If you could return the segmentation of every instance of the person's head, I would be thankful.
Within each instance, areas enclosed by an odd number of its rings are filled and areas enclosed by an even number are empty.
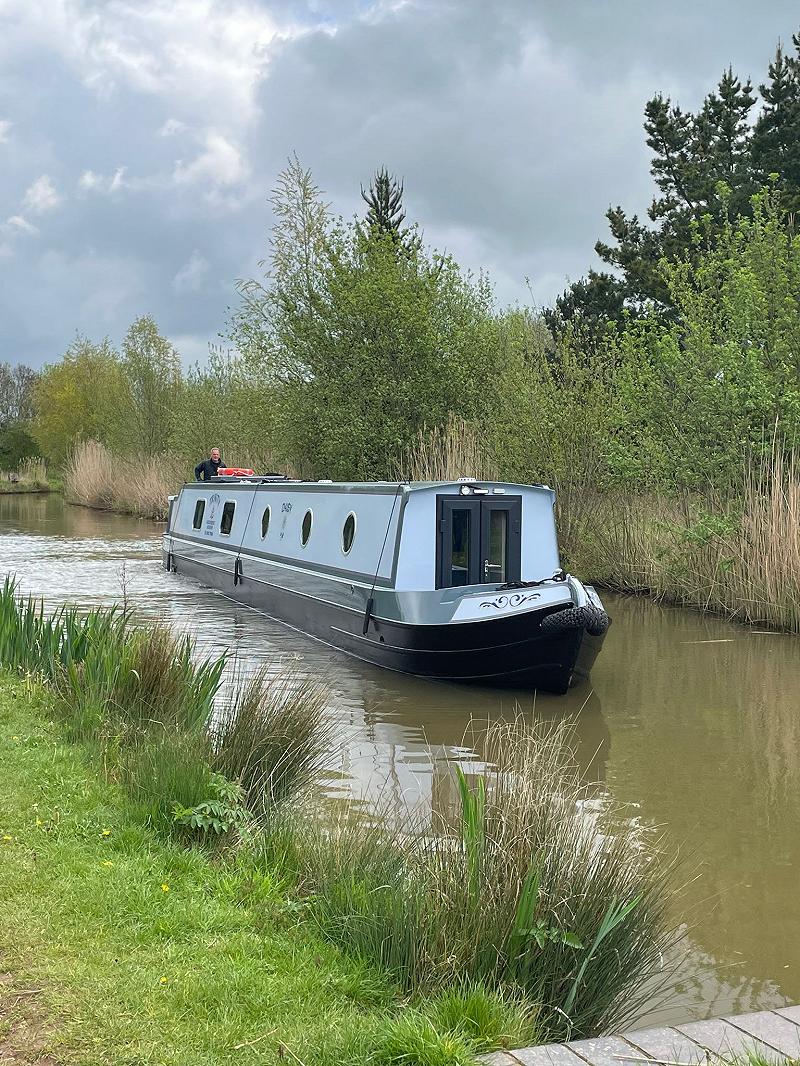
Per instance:
[[[210,452],[210,456],[211,460],[215,462],[220,460],[220,451],[218,447],[213,447]]]

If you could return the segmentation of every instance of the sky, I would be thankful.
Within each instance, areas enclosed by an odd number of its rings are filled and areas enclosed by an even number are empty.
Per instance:
[[[363,209],[358,191],[382,165],[404,181],[407,218],[420,223],[427,242],[451,253],[466,268],[489,271],[500,302],[545,305],[597,261],[593,249],[610,203],[644,214],[654,192],[641,122],[645,101],[660,90],[689,110],[696,107],[730,62],[740,76],[762,81],[777,42],[800,30],[800,6],[787,2],[607,0],[242,0],[0,0],[0,360],[37,366],[58,360],[78,332],[118,344],[134,317],[151,313],[188,364],[205,359],[237,300],[235,280],[258,275],[269,245],[269,191],[292,152],[309,168],[333,210],[347,217]]]

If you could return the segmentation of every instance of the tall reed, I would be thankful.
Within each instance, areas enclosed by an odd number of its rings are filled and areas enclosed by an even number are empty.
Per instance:
[[[660,600],[710,611],[744,622],[800,632],[800,469],[797,458],[776,447],[770,454],[747,465],[738,494],[684,493],[671,496],[612,494],[598,500],[574,545],[574,562],[581,572],[610,588],[633,593],[645,592]]]
[[[64,489],[66,498],[71,502],[95,508],[113,510],[153,519],[165,520],[168,510],[168,496],[175,491],[185,478],[186,468],[184,463],[172,457],[122,457],[113,455],[103,444],[95,441],[86,441],[79,444],[70,456],[64,471]]]
[[[657,842],[618,812],[596,813],[572,757],[566,725],[543,728],[520,720],[489,724],[482,741],[490,767],[471,781],[462,775],[454,808],[435,816],[433,826],[414,811],[384,811],[384,817],[367,823],[347,808],[332,828],[303,818],[295,822],[296,862],[313,896],[315,913],[323,931],[345,949],[382,964],[405,987],[415,991],[470,981],[517,988],[540,1007],[538,1023],[550,1040],[589,1035],[628,1024],[672,975],[666,960],[678,938],[666,915],[671,897],[672,867],[659,856]]]
[[[398,478],[413,481],[451,481],[463,477],[471,477],[477,480],[494,480],[497,476],[494,462],[487,448],[485,434],[477,427],[452,414],[445,425],[420,430],[414,443],[404,456],[396,473]]]

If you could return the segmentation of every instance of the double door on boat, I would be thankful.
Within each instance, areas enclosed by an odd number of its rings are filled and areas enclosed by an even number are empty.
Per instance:
[[[497,498],[459,496],[437,496],[437,588],[454,587],[485,583],[501,583],[520,580],[521,566],[521,496]]]

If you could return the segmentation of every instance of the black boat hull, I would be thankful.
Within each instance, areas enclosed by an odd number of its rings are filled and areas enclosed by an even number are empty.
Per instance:
[[[237,573],[235,583],[230,572],[182,555],[164,554],[165,567],[190,577],[297,630],[370,664],[434,680],[528,689],[563,694],[573,684],[587,677],[604,641],[605,632],[593,634],[583,627],[544,632],[539,623],[550,611],[521,611],[473,622],[437,624],[414,624],[370,615],[365,629],[365,613]]]

